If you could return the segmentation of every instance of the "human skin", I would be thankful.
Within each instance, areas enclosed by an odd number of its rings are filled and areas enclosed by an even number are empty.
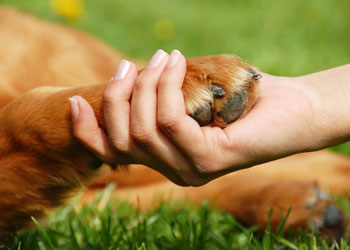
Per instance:
[[[181,90],[186,67],[185,58],[177,51],[173,51],[171,55],[158,51],[147,68],[138,75],[135,64],[123,61],[104,92],[104,114],[108,136],[99,127],[90,105],[81,97],[75,96],[70,99],[73,115],[73,128],[76,137],[104,161],[115,164],[126,164],[135,163],[147,165],[164,174],[177,184],[197,186],[230,172],[297,153],[316,150],[345,142],[350,138],[350,64],[328,70],[299,77],[281,77],[264,74],[260,82],[260,96],[255,105],[248,115],[225,128],[211,127],[200,127],[197,122],[185,113],[184,99]]]

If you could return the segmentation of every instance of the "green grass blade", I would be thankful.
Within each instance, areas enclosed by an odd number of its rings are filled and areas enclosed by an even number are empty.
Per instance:
[[[20,241],[18,245],[17,250],[21,250],[21,245],[22,241]]]
[[[53,246],[52,242],[46,232],[43,228],[33,216],[31,216],[31,218],[33,221],[37,226],[39,230],[46,240],[48,244],[49,245],[51,250],[55,250],[57,249]]]
[[[265,231],[265,234],[263,238],[263,249],[266,250],[272,249],[272,241],[271,224],[271,220],[273,211],[273,207],[270,207],[268,217],[267,227]]]
[[[287,212],[286,216],[281,219],[281,222],[277,230],[276,237],[278,238],[283,237],[284,229],[286,222],[289,216],[292,209],[292,207],[290,206]]]
[[[287,241],[289,240],[283,238],[279,238],[278,241],[282,244],[294,250],[299,250],[299,248],[294,244],[290,241]]]

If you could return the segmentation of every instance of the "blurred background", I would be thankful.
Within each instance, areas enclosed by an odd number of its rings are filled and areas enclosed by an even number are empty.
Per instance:
[[[54,22],[64,23],[86,31],[100,38],[108,44],[133,58],[149,59],[159,47],[169,52],[176,47],[188,57],[226,53],[236,54],[256,65],[262,70],[271,74],[295,76],[325,69],[350,62],[350,0],[248,0],[244,1],[232,0],[128,0],[0,0],[0,3],[17,7]]]
[[[42,18],[72,26],[97,36],[115,49],[136,59],[149,59],[157,49],[161,48],[169,52],[173,49],[179,49],[185,56],[190,57],[214,54],[231,53],[239,55],[265,72],[276,75],[297,76],[345,64],[350,62],[350,0],[344,0],[248,0],[244,1],[232,0],[128,0],[0,0],[0,4],[13,6],[32,13]],[[342,146],[341,150],[350,153],[350,146]]]

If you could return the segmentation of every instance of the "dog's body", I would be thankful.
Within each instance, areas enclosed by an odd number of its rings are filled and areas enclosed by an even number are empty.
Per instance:
[[[71,192],[78,189],[92,177],[97,175],[96,168],[102,164],[95,156],[83,147],[72,135],[68,98],[74,95],[81,95],[87,99],[93,107],[102,128],[101,101],[104,85],[91,85],[98,83],[105,82],[112,76],[119,61],[122,57],[99,41],[81,32],[57,25],[50,24],[11,9],[0,8],[0,84],[0,234],[6,234],[28,226],[30,216],[41,216],[46,209],[60,205]],[[276,207],[271,221],[274,227],[278,225],[281,213],[286,213],[289,207],[293,207],[286,226],[305,227],[310,222],[315,229],[333,236],[344,229],[345,220],[329,199],[322,194],[316,183],[322,188],[337,194],[344,194],[350,186],[350,159],[327,151],[322,151],[297,155],[227,175],[199,188],[184,188],[176,186],[154,171],[143,166],[131,165],[127,178],[123,172],[114,173],[95,182],[86,192],[81,201],[88,201],[93,198],[97,187],[103,186],[107,183],[113,181],[119,185],[113,196],[128,199],[143,210],[155,205],[154,198],[160,195],[165,199],[188,199],[198,204],[204,199],[215,200],[217,208],[229,211],[246,224],[257,224],[265,228],[270,205]],[[217,65],[226,63],[234,65],[231,73],[238,78],[248,78],[249,74],[245,75],[251,68],[234,57],[223,57],[189,59],[185,84],[183,89],[188,113],[193,113],[195,108],[205,100],[199,93],[206,92],[208,88],[198,76],[198,69],[203,70],[230,95],[236,91],[235,85],[232,89],[226,81],[216,75],[223,75]],[[257,96],[254,87],[255,80],[251,79],[248,91],[251,101]],[[19,98],[15,98],[30,90],[45,85],[64,87],[62,88],[45,87],[32,91]],[[221,99],[213,106],[216,113],[226,99]],[[223,125],[221,120],[214,114],[214,125]],[[243,116],[254,103],[249,102]],[[73,88],[65,88],[83,84],[87,86]]]

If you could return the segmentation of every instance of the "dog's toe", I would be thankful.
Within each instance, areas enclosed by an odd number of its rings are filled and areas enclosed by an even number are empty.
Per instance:
[[[347,220],[343,213],[338,207],[333,204],[328,204],[325,208],[323,214],[323,218],[321,219],[323,222],[316,232],[318,232],[322,235],[326,236],[331,239],[335,240],[339,242],[344,235],[346,231],[347,225]],[[321,214],[320,217],[322,216]]]
[[[328,237],[328,238],[339,241],[344,234],[346,229],[347,224],[347,220],[344,215],[343,211],[334,204],[329,196],[323,191],[317,188],[316,191],[316,199],[313,206],[306,206],[309,211],[310,209],[311,217],[308,224],[310,229],[315,232]]]
[[[202,106],[198,108],[192,113],[189,115],[197,121],[200,126],[204,126],[208,125],[212,122],[213,118],[213,109],[211,105],[210,103],[210,105]]]
[[[227,99],[225,104],[223,105],[221,109],[217,114],[217,116],[222,118],[225,124],[229,124],[235,121],[236,120],[241,116],[245,109],[248,101],[248,94],[246,89],[243,89],[242,91],[235,93],[232,97]]]

